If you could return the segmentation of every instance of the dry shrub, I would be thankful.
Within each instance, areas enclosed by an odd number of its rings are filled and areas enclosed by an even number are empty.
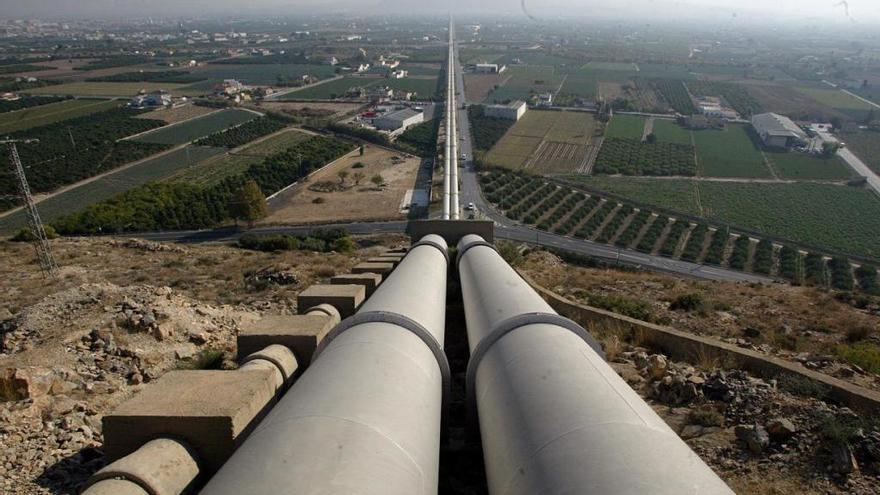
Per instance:
[[[319,277],[324,278],[329,278],[335,276],[337,273],[336,268],[329,265],[321,265],[315,269],[314,274]]]

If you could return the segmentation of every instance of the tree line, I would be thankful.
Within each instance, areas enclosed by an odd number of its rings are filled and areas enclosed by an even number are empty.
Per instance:
[[[218,183],[208,186],[199,186],[182,182],[152,183],[136,188],[103,202],[88,207],[84,210],[55,220],[52,224],[61,235],[180,230],[211,228],[240,214],[237,202],[241,197],[241,190],[251,181],[255,182],[261,192],[275,192],[307,175],[316,169],[350,151],[353,147],[352,142],[321,136],[316,136],[295,145],[280,153],[268,157],[262,162],[251,166],[241,174],[228,177]]]

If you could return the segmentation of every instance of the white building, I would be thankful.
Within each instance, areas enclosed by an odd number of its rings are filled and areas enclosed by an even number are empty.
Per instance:
[[[389,78],[398,79],[400,79],[408,77],[408,71],[404,70],[396,70],[389,73]]]
[[[500,74],[506,70],[506,66],[495,64],[481,63],[475,64],[475,72],[481,74]]]
[[[773,148],[782,148],[789,149],[796,146],[804,145],[807,141],[807,134],[789,118],[775,113],[766,113],[753,116],[751,122],[755,130],[766,146]]]
[[[488,105],[484,107],[484,115],[488,117],[517,121],[526,113],[527,109],[526,103],[522,101],[515,101],[508,104],[494,105]]]
[[[402,131],[411,126],[424,122],[424,114],[410,108],[404,108],[404,109],[393,111],[375,119],[372,124],[379,130],[394,131]]]
[[[553,97],[554,97],[553,93],[548,92],[538,96],[538,106],[548,107],[552,106],[553,102]]]
[[[148,94],[140,94],[131,99],[128,105],[135,108],[151,108],[166,107],[172,105],[172,98],[170,94],[163,90],[159,90]]]

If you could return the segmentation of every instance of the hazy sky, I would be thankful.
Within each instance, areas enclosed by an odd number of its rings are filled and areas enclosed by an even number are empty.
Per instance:
[[[298,12],[331,9],[344,9],[352,13],[361,11],[374,15],[389,11],[401,13],[437,12],[447,9],[450,2],[441,2],[426,0],[249,0],[245,1],[237,0],[0,0],[0,17],[44,16],[81,18],[115,16],[157,17],[172,17],[215,13],[223,15],[236,13],[244,15],[258,10],[289,14]],[[850,17],[846,13],[847,8],[838,0],[525,0],[529,9],[536,17],[551,17],[558,14],[620,13],[622,17],[634,11],[654,16],[691,17],[705,13],[716,17],[723,12],[751,17],[765,17],[769,20],[800,19],[808,18],[839,22],[874,23],[880,21],[880,0],[846,0]],[[520,11],[520,0],[453,0],[461,10],[473,10],[516,12]]]

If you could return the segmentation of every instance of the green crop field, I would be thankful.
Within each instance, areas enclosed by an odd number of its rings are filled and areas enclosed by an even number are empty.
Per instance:
[[[282,152],[298,143],[308,139],[311,135],[295,130],[290,130],[254,144],[245,146],[232,153],[213,156],[199,162],[193,166],[185,169],[170,177],[169,180],[186,182],[191,184],[210,185],[218,182],[227,177],[244,172],[249,166],[261,162],[268,156]]]
[[[243,110],[233,109],[227,109],[192,119],[181,123],[163,127],[139,136],[133,139],[133,141],[163,144],[182,144],[190,142],[239,124],[245,123],[258,117],[255,113]]]
[[[82,209],[149,182],[165,179],[184,169],[205,159],[223,152],[222,148],[191,147],[182,149],[148,160],[126,169],[113,173],[81,186],[56,195],[38,203],[41,218],[48,223],[57,218]],[[26,218],[21,210],[0,219],[0,233],[9,234],[26,225]]]
[[[53,123],[100,112],[119,106],[120,102],[111,100],[72,99],[17,111],[0,114],[0,135]]]
[[[733,124],[722,130],[702,130],[693,132],[696,146],[700,175],[708,177],[771,177],[770,170],[766,167],[762,153],[755,145],[746,126]]]
[[[560,90],[558,100],[564,97],[579,97],[588,100],[592,100],[596,98],[598,87],[598,80],[596,75],[592,74],[569,74],[564,77],[564,81]]]
[[[210,64],[203,69],[194,70],[192,74],[207,78],[213,83],[221,82],[225,79],[236,79],[246,84],[257,85],[275,85],[280,81],[289,81],[298,80],[304,75],[311,75],[323,79],[334,76],[335,67],[328,65],[290,64]]]
[[[850,150],[854,153],[869,167],[876,173],[880,174],[880,132],[864,131],[845,132],[842,136]]]
[[[41,88],[29,89],[28,93],[36,95],[46,94],[53,95],[91,96],[122,97],[132,97],[142,90],[148,91],[165,90],[169,92],[174,96],[197,96],[205,93],[204,90],[187,89],[186,85],[182,84],[153,82],[73,82],[59,85],[46,86]]]
[[[592,61],[583,66],[584,69],[604,71],[615,71],[638,72],[639,69],[637,65],[633,63],[605,62]]]
[[[765,154],[773,167],[782,178],[787,179],[847,180],[855,176],[851,168],[840,158],[836,156],[828,159],[817,156],[794,152],[777,152],[765,151]]]
[[[605,132],[606,137],[627,138],[641,141],[643,135],[645,122],[644,117],[618,114],[613,117]]]
[[[393,89],[416,92],[419,98],[431,98],[436,94],[438,86],[438,78],[427,76],[410,77],[401,79],[391,79],[380,77],[365,77],[347,76],[340,79],[333,80],[289,93],[281,97],[277,101],[305,99],[333,99],[343,97],[347,90],[357,87],[367,88],[379,86],[387,86]]]
[[[851,254],[880,258],[880,200],[870,190],[845,186],[807,183],[787,184],[706,182],[702,181],[588,177],[571,178],[595,188],[629,197],[635,200],[700,216],[804,243],[822,246]]]
[[[590,147],[597,126],[592,114],[581,112],[561,112],[532,110],[511,127],[508,131],[486,156],[486,161],[493,165],[514,169],[527,168],[540,172],[553,173],[574,171],[581,167]]]
[[[838,89],[826,88],[795,87],[797,91],[815,100],[820,103],[842,110],[870,110],[876,108],[870,104],[843,92]]]
[[[689,145],[691,144],[691,132],[683,128],[674,121],[659,119],[655,119],[653,126],[653,132],[659,142],[664,142]]]
[[[522,100],[527,101],[536,93],[556,92],[559,88],[564,79],[563,75],[556,74],[552,66],[513,66],[500,76],[506,81],[500,88],[491,90],[486,101],[490,102],[510,100]]]

